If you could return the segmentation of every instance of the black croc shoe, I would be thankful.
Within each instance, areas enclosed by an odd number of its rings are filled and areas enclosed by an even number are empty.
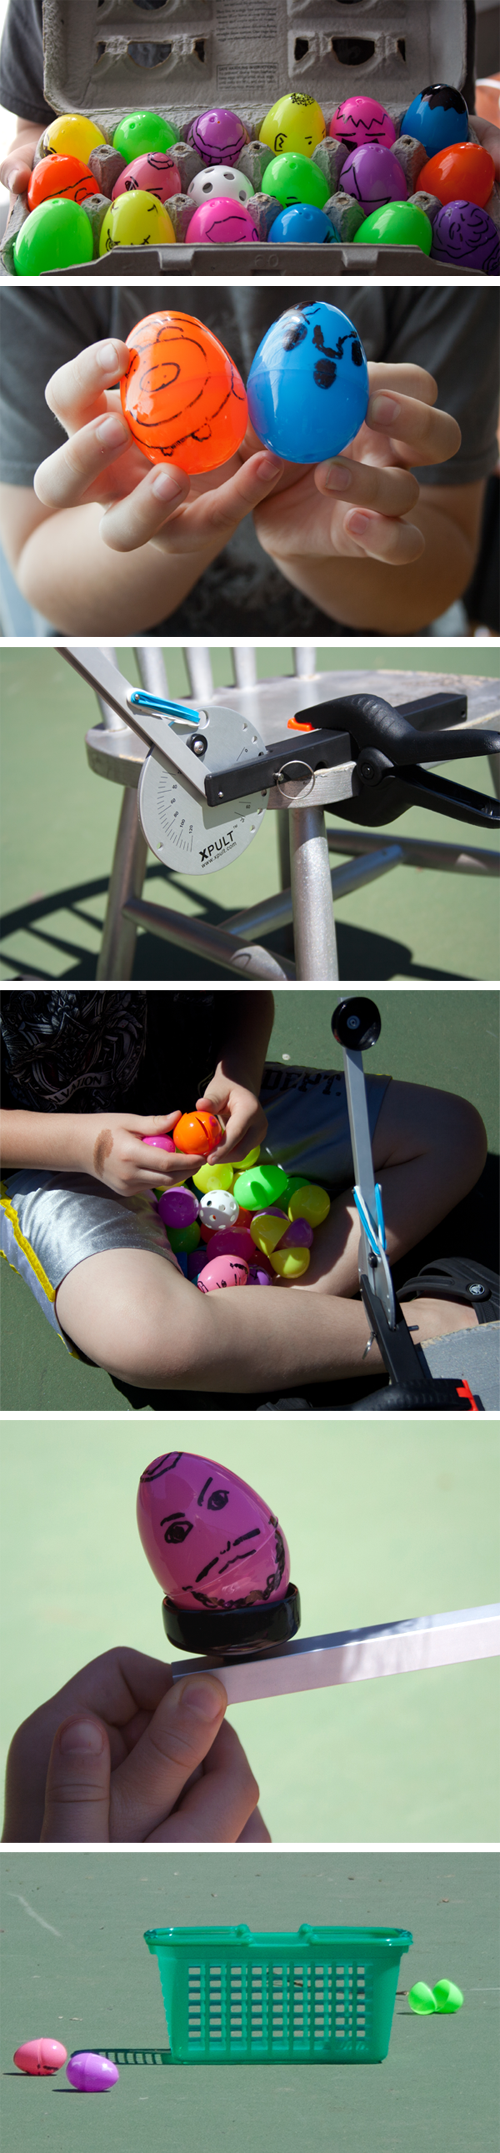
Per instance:
[[[475,1261],[456,1257],[444,1257],[424,1265],[417,1277],[407,1281],[397,1294],[398,1303],[420,1297],[454,1300],[473,1307],[479,1324],[494,1323],[500,1318],[500,1279],[498,1275]]]

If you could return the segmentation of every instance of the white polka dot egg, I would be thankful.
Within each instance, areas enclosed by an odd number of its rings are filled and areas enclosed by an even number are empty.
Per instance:
[[[218,1189],[206,1193],[201,1200],[199,1210],[199,1224],[214,1230],[228,1228],[234,1225],[238,1217],[239,1209],[238,1202],[230,1191]]]
[[[254,192],[253,186],[244,173],[233,167],[220,165],[200,171],[190,183],[187,191],[196,206],[201,206],[215,197],[229,198],[245,204]]]

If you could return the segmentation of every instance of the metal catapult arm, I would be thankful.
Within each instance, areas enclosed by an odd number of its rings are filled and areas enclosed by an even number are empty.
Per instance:
[[[426,1616],[293,1641],[270,1650],[227,1661],[195,1657],[170,1663],[174,1682],[194,1672],[220,1673],[230,1704],[375,1679],[490,1658],[500,1655],[500,1605],[494,1605]]]

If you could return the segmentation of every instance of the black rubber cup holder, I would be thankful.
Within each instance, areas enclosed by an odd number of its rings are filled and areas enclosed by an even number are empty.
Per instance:
[[[163,1624],[170,1643],[194,1653],[214,1653],[222,1657],[237,1656],[291,1640],[299,1630],[301,1619],[300,1595],[297,1587],[291,1582],[282,1601],[220,1609],[180,1607],[166,1596],[162,1603]]]

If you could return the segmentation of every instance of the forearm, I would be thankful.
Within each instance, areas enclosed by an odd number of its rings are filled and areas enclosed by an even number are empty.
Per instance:
[[[476,550],[476,534],[466,530],[430,497],[431,488],[422,491],[418,505],[407,520],[420,530],[424,541],[424,550],[417,560],[406,566],[396,567],[368,557],[360,559],[314,557],[276,560],[276,564],[291,582],[335,620],[353,629],[409,634],[422,629],[458,598],[466,587],[472,574]]]
[[[102,512],[96,503],[59,511],[49,518],[45,516],[31,531],[11,560],[20,589],[28,601],[64,634],[74,633],[116,635],[147,630],[174,611],[195,584],[221,545],[218,537],[210,547],[176,558],[151,542],[131,553],[115,552],[101,539],[99,528]]]
[[[227,1025],[217,1067],[227,1079],[239,1083],[259,1094],[267,1051],[274,1020],[274,996],[270,993],[252,993],[230,998],[237,1005],[234,1022]]]
[[[75,1114],[40,1113],[18,1109],[2,1110],[0,1117],[0,1147],[2,1171],[7,1171],[11,1168],[35,1168],[70,1172],[83,1169],[83,1117]]]

